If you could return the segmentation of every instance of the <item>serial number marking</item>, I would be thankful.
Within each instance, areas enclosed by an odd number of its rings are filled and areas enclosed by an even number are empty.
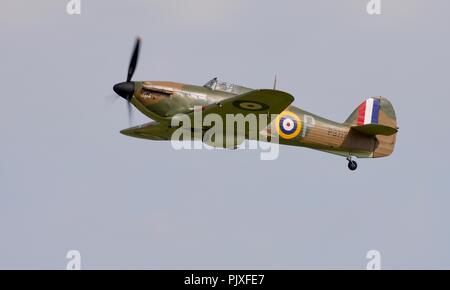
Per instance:
[[[345,137],[345,133],[339,130],[333,128],[329,128],[327,134],[330,136],[341,138],[344,138]]]

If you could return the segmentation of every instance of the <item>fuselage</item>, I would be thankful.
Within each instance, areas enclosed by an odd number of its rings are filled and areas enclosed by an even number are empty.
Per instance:
[[[252,89],[235,85],[223,83],[225,88],[214,89],[210,86],[200,86],[164,81],[146,81],[142,82],[136,82],[134,95],[131,101],[143,114],[157,121],[170,123],[171,118],[178,114],[187,114],[193,111],[198,106],[205,107],[236,96],[240,94],[252,91]],[[370,157],[373,153],[376,143],[376,138],[362,134],[350,129],[350,124],[334,122],[291,105],[280,115],[289,114],[294,116],[300,129],[296,135],[279,137],[278,143],[287,145],[307,147],[345,156]],[[273,130],[264,130],[259,134],[267,134],[274,136]]]

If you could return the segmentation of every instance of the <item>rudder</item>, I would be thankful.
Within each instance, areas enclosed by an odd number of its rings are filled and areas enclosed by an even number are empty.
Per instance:
[[[352,127],[352,129],[367,135],[375,136],[376,140],[375,147],[373,151],[373,158],[388,156],[393,152],[396,141],[396,134],[398,129],[397,124],[396,115],[393,107],[389,100],[383,97],[371,97],[359,105],[347,119],[345,123]]]

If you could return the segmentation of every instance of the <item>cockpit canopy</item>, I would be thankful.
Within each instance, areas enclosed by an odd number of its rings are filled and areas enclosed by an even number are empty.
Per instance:
[[[226,82],[219,81],[216,77],[206,83],[203,87],[216,91],[226,92],[234,94],[241,94],[246,93],[252,91],[252,89],[234,84]]]

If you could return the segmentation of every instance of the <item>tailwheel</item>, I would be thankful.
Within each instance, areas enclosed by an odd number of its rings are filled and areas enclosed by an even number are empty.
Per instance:
[[[357,168],[357,162],[353,160],[352,159],[350,155],[347,159],[348,161],[348,167],[351,171],[355,171]]]

